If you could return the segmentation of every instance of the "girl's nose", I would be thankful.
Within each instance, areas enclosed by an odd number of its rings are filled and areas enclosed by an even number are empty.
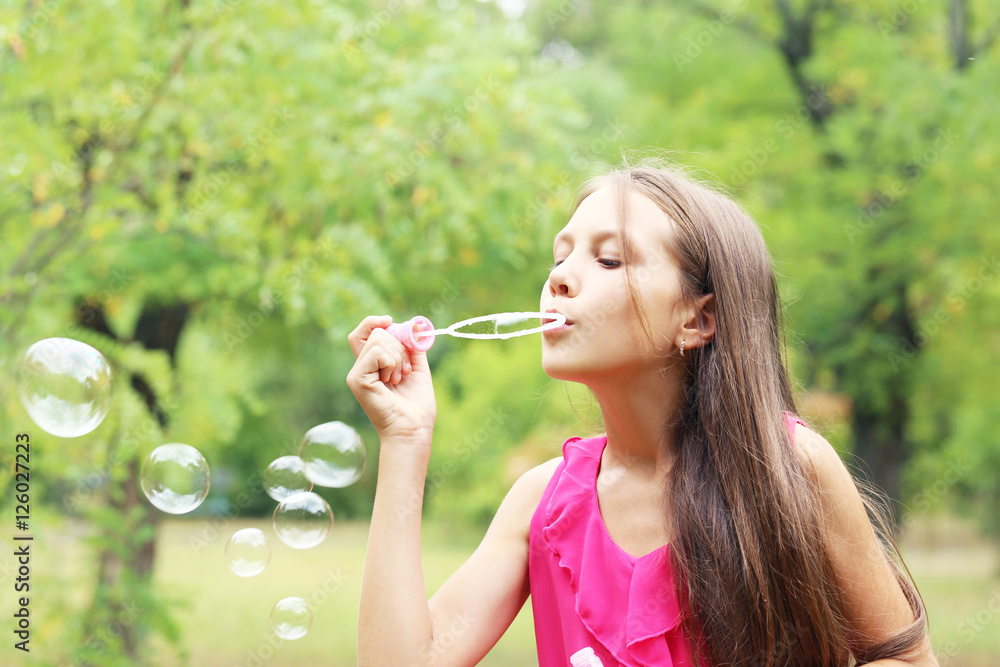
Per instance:
[[[554,296],[560,295],[565,296],[575,296],[577,289],[575,283],[565,267],[567,262],[563,261],[560,265],[553,268],[550,272],[548,282],[550,293]]]

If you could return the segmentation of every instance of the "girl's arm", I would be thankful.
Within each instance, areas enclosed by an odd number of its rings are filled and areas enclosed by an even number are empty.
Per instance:
[[[409,447],[383,442],[377,489],[363,579],[359,633],[359,665],[430,666],[475,665],[488,653],[512,622],[528,596],[527,560],[529,522],[559,459],[533,469],[516,482],[501,505],[479,548],[427,602],[420,554],[421,500],[426,459],[414,456]]]
[[[870,646],[889,638],[913,622],[914,617],[910,606],[879,546],[866,510],[853,479],[834,448],[819,434],[801,426],[795,429],[796,451],[806,468],[814,473],[821,489],[821,506],[825,516],[825,529],[833,564],[846,595],[845,615],[852,623],[856,636],[865,638]],[[926,634],[923,642],[904,659],[878,660],[866,664],[879,667],[914,665],[938,666]]]
[[[392,321],[389,317],[368,317],[347,337],[357,360],[346,381],[378,432],[381,444],[377,485],[361,592],[358,649],[360,666],[427,667],[475,664],[497,642],[527,598],[527,551],[529,522],[559,459],[528,472],[509,491],[480,547],[428,603],[425,591],[420,539],[423,494],[436,411],[431,379],[424,352],[407,350],[383,329]]]
[[[498,510],[481,544],[473,554],[440,588],[430,600],[429,605],[435,628],[435,650],[440,651],[440,658],[430,662],[435,665],[476,665],[500,639],[524,604],[529,594],[528,567],[528,534],[531,518],[561,458],[557,458],[528,471],[513,486]]]

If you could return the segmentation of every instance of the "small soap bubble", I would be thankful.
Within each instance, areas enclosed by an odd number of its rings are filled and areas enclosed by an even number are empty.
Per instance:
[[[225,555],[227,567],[235,574],[242,577],[251,577],[263,572],[270,560],[272,551],[270,541],[264,532],[255,528],[246,528],[235,532],[228,541],[225,548]]]
[[[322,424],[311,429],[306,433],[300,446],[299,455],[306,463],[305,476],[315,484],[324,487],[344,488],[361,479],[366,463],[366,452],[360,436],[353,428],[339,421],[335,421]]]
[[[200,505],[208,494],[210,480],[209,467],[203,455],[192,446],[180,443],[168,443],[158,447],[149,454],[143,464],[140,475],[142,490],[151,503],[160,510],[173,514],[182,514],[192,511]]]
[[[296,640],[308,633],[312,623],[312,613],[304,600],[298,597],[288,597],[279,601],[272,610],[270,618],[271,626],[277,636],[287,640]]]
[[[299,456],[287,455],[279,458],[271,462],[264,471],[263,482],[265,490],[270,497],[279,502],[296,493],[312,490],[314,484],[305,476],[306,464]]]
[[[22,357],[18,371],[18,392],[26,412],[39,427],[53,435],[66,438],[82,436],[94,430],[103,420],[110,409],[112,396],[112,376],[110,366],[98,350],[82,342],[66,338],[48,338],[32,344]]]
[[[334,521],[332,510],[326,500],[313,492],[299,492],[280,502],[273,515],[273,526],[275,533],[282,542],[291,547],[299,549],[309,549],[319,544],[328,536]]]

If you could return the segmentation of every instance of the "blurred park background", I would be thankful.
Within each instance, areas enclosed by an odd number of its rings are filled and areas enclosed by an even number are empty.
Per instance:
[[[854,465],[897,500],[894,516],[901,548],[928,606],[932,636],[943,665],[1000,665],[1000,448],[997,373],[1000,350],[998,179],[1000,164],[1000,9],[986,0],[679,0],[675,2],[571,0],[168,0],[151,2],[0,0],[0,514],[14,536],[14,434],[31,435],[31,654],[13,649],[14,548],[0,548],[0,665],[354,665],[358,594],[377,463],[378,439],[343,381],[354,360],[345,337],[366,314],[427,315],[439,326],[484,313],[534,309],[551,259],[551,237],[567,220],[578,184],[634,148],[674,151],[677,161],[713,175],[756,216],[772,251],[785,304],[789,359],[803,413]],[[535,337],[504,342],[439,339],[430,355],[440,409],[426,501],[425,562],[430,593],[471,553],[507,488],[522,471],[555,455],[568,436],[592,432],[593,411],[581,391],[548,380],[539,368],[539,340]],[[306,429],[336,419],[358,428],[368,446],[368,470],[347,489],[321,489],[337,516],[332,534],[321,547],[299,552],[276,542],[270,569],[254,579],[238,579],[223,566],[222,546],[239,526],[268,527],[274,502],[262,491],[260,473],[273,458],[295,452]],[[103,351],[117,377],[114,405],[103,425],[84,437],[62,440],[35,427],[20,405],[13,380],[18,357],[32,342],[57,335],[81,340]],[[170,518],[151,507],[136,487],[142,459],[165,441],[191,443],[208,458],[213,480],[208,500],[192,515]],[[313,630],[297,642],[276,639],[266,620],[273,602],[292,594],[311,601]],[[483,665],[535,664],[528,609]]]

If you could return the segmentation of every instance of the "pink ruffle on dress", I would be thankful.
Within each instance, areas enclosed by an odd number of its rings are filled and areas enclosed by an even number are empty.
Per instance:
[[[669,561],[669,544],[637,558],[625,552],[611,539],[599,511],[596,483],[607,437],[570,438],[563,445],[563,461],[559,464],[531,520],[529,535],[529,576],[539,667],[582,667],[623,665],[630,667],[686,667],[694,664],[681,628],[682,614],[675,591],[674,574]],[[785,420],[791,437],[798,419],[785,412]]]

